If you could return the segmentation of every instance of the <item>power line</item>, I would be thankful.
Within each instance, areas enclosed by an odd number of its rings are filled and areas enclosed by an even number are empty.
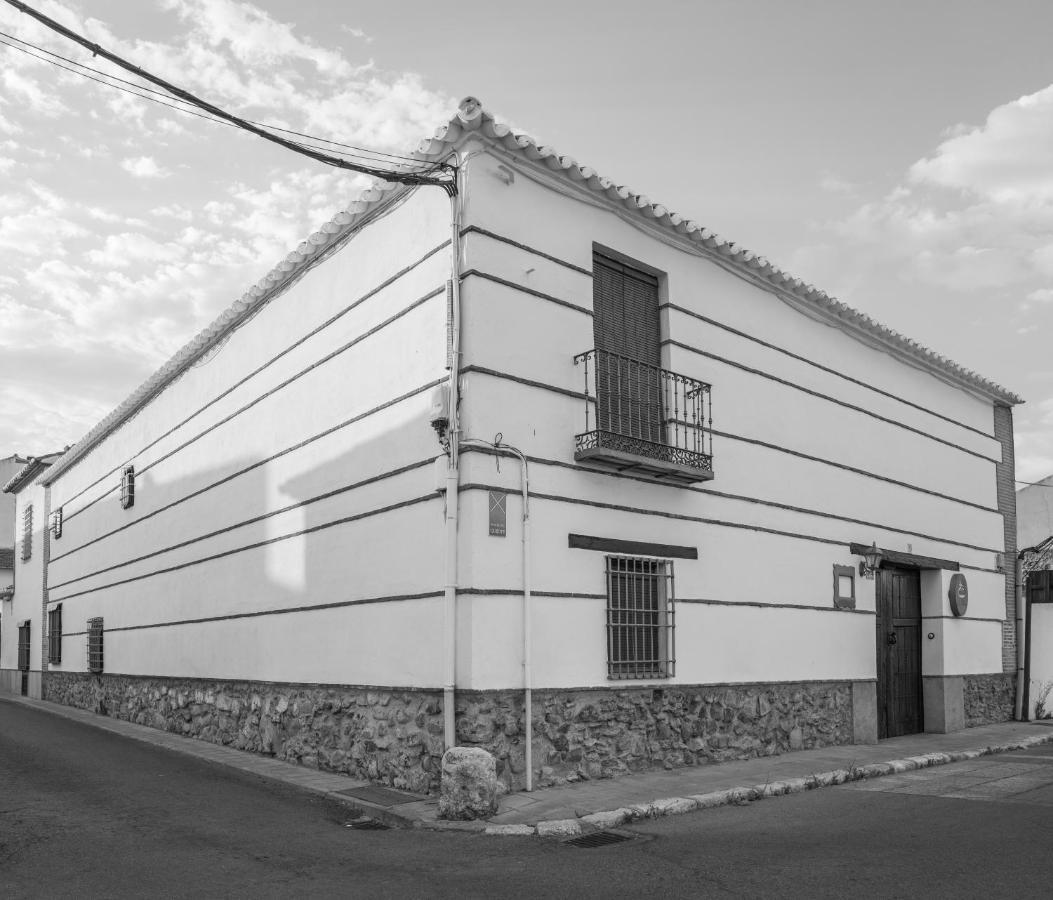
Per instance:
[[[1,39],[0,43],[40,60],[102,84],[121,90],[118,85],[89,76],[82,72],[73,70],[52,61],[59,60],[110,80],[137,89],[127,92],[148,100],[154,99],[135,92],[141,91],[171,100],[170,95],[138,83],[127,80],[56,53],[13,35],[0,31],[0,38],[6,38],[23,46],[15,46]],[[279,131],[295,135],[309,140],[315,143],[343,147],[363,153],[399,161],[388,164],[421,166],[421,161],[409,156],[373,150],[296,131],[278,126],[249,119],[244,119],[251,124],[274,131]],[[167,102],[154,100],[174,109],[204,117],[183,107],[172,106]],[[48,59],[23,48],[29,47],[54,59]],[[208,117],[210,121],[214,121],[236,128],[232,123]],[[340,154],[351,156],[359,154]],[[371,159],[364,155],[363,159]]]
[[[1035,486],[1041,487],[1049,489],[1053,489],[1053,484],[1046,483],[1042,482],[1031,482],[1019,480],[1015,480],[1015,483],[1024,485]]]
[[[373,176],[379,179],[413,185],[439,185],[451,194],[456,190],[455,179],[451,178],[453,167],[447,163],[439,162],[429,165],[418,172],[399,172],[349,161],[300,143],[277,136],[194,95],[132,64],[17,0],[5,0],[8,4],[39,21],[49,28],[138,77],[157,85],[176,98],[251,133],[325,164]]]

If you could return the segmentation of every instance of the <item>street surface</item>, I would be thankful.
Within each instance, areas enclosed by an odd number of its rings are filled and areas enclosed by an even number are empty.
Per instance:
[[[1053,878],[1053,745],[849,785],[653,821],[626,829],[632,841],[586,850],[536,839],[401,830],[363,831],[347,827],[351,817],[345,808],[269,782],[0,700],[0,898],[247,897],[809,897],[1048,897]]]

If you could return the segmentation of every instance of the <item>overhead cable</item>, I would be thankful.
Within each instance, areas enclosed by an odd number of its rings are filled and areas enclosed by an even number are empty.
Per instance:
[[[8,4],[35,19],[51,29],[140,78],[155,84],[176,98],[255,135],[328,165],[369,175],[382,180],[414,185],[437,185],[452,193],[455,189],[455,179],[451,178],[453,167],[446,163],[423,164],[420,172],[401,172],[349,161],[300,143],[275,135],[196,96],[138,67],[17,0],[5,0]]]
[[[171,95],[89,66],[0,30],[0,43],[40,60],[94,81],[121,90],[115,82],[136,89],[128,92],[147,100],[155,99],[136,92],[141,91],[171,100]],[[352,156],[370,154],[361,158],[384,157],[376,161],[396,165],[411,165],[419,167],[422,161],[413,157],[365,148],[304,133],[267,123],[244,119],[251,124],[274,131],[278,131],[304,138],[314,143],[341,147],[360,152],[356,154],[340,154]],[[163,105],[232,127],[237,127],[232,123],[195,113],[184,107],[175,106],[163,101],[155,100]],[[102,81],[53,61],[58,60],[99,75],[109,81]],[[30,48],[53,59],[49,59],[24,48]],[[16,46],[2,39],[14,41],[23,46]]]

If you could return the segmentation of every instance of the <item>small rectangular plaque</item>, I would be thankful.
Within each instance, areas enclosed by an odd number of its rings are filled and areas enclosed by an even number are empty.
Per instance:
[[[507,493],[500,491],[489,491],[489,535],[494,536],[506,536],[506,505]]]

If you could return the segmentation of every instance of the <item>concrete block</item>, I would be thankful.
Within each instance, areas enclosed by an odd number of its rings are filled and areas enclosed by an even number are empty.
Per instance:
[[[539,837],[554,837],[573,836],[581,833],[581,829],[580,822],[576,819],[567,819],[565,820],[555,820],[537,823],[536,832]]]
[[[878,742],[877,687],[876,682],[866,681],[852,682],[852,708],[853,744],[873,744]]]
[[[923,676],[923,710],[924,728],[927,733],[948,733],[963,730],[965,726],[964,679],[960,676]]]

